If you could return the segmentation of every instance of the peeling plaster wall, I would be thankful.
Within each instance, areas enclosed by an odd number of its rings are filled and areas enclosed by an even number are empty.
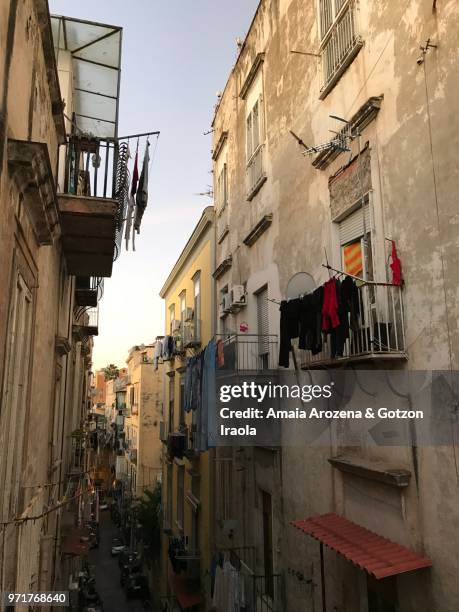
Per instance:
[[[293,50],[317,52],[319,45],[316,3],[299,0],[263,0],[230,77],[214,117],[214,146],[223,130],[227,132],[229,234],[217,248],[217,265],[228,253],[233,255],[233,266],[217,282],[217,295],[222,286],[247,282],[249,306],[226,322],[227,328],[237,331],[240,321],[247,321],[253,334],[256,315],[251,293],[259,283],[269,283],[270,298],[284,298],[288,281],[298,271],[310,272],[318,285],[326,280],[324,246],[333,265],[341,267],[331,220],[343,210],[331,209],[329,181],[357,152],[357,142],[322,171],[315,169],[289,133],[290,128],[310,145],[327,142],[341,125],[329,118],[331,114],[349,118],[372,96],[384,96],[378,116],[362,132],[362,147],[367,143],[376,231],[374,243],[377,279],[386,281],[386,238],[395,240],[402,262],[405,284],[403,292],[408,358],[406,369],[457,369],[459,356],[457,195],[459,187],[457,157],[459,146],[457,35],[459,23],[459,7],[452,1],[438,2],[434,12],[431,0],[385,1],[374,3],[364,0],[357,2],[357,17],[364,46],[326,99],[318,100],[322,80],[320,61],[314,57],[289,53]],[[317,542],[301,540],[287,521],[333,510],[433,558],[433,570],[399,577],[400,612],[455,611],[459,605],[457,548],[458,498],[454,448],[418,449],[416,459],[411,449],[399,449],[395,457],[399,466],[419,473],[419,480],[402,493],[336,473],[326,460],[341,449],[327,444],[321,449],[283,449],[274,530],[282,530],[282,545],[276,557],[276,569],[286,572],[287,611],[319,609],[321,603]],[[257,53],[265,52],[262,70],[266,134],[266,182],[251,202],[246,200],[245,103],[238,95]],[[327,609],[354,612],[360,604],[358,571],[327,551]],[[241,526],[240,543],[253,544],[252,527],[257,516],[255,491],[249,503],[253,508],[233,510]],[[250,249],[242,243],[249,230],[265,213],[273,213],[273,223]],[[247,466],[250,490],[258,490],[264,481],[257,461],[253,467]],[[309,591],[300,587],[287,569],[300,570],[317,585]],[[419,47],[429,37],[439,48],[427,50],[424,63],[418,66]],[[373,460],[394,459],[394,450],[364,451]],[[270,303],[270,332],[278,331],[278,308]],[[238,499],[243,487],[238,476],[233,494]],[[304,474],[299,487],[297,474]]]

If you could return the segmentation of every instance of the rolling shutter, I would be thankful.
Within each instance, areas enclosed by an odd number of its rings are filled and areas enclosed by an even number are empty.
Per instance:
[[[359,208],[349,215],[339,223],[339,227],[340,245],[344,245],[357,239],[363,236],[364,232],[364,220],[362,208]],[[371,230],[371,223],[369,206],[368,203],[365,207],[365,226],[367,233]]]
[[[257,295],[257,309],[258,331],[258,335],[265,335],[269,334],[268,311],[268,289],[264,287]]]
[[[268,307],[268,288],[266,287],[257,294],[257,319],[258,323],[259,345],[259,354],[262,355],[267,354],[269,350],[268,338],[269,330]]]

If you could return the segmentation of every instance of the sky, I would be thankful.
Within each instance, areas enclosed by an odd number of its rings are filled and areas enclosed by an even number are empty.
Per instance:
[[[212,134],[202,135],[210,129],[217,92],[222,90],[236,58],[236,37],[245,38],[259,0],[59,0],[49,0],[51,13],[115,25],[123,27],[123,39],[119,129],[120,135],[159,130],[161,132],[150,168],[149,201],[136,242],[136,252],[124,250],[113,266],[113,276],[105,281],[105,289],[99,312],[99,336],[95,338],[93,358],[94,368],[99,369],[109,363],[124,366],[128,351],[133,345],[151,343],[156,336],[164,333],[164,304],[158,293],[205,207],[213,202],[207,197],[195,195],[207,191],[212,182],[211,163]]]

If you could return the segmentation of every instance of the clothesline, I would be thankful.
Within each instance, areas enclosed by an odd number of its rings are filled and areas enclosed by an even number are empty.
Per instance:
[[[362,283],[363,284],[379,286],[398,286],[397,284],[391,283],[366,280],[346,272],[334,268],[327,264],[322,264],[322,267],[335,272],[351,278]]]

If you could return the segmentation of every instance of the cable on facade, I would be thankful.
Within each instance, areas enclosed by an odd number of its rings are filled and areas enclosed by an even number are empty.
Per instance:
[[[37,515],[32,516],[28,517],[18,517],[9,521],[4,521],[0,522],[0,526],[3,527],[3,532],[7,526],[12,525],[20,525],[27,522],[32,521],[34,522],[40,519],[45,517],[55,511],[63,507],[69,503],[77,499],[89,491],[88,489],[85,489],[68,499],[64,499],[63,501],[59,502],[53,507]]]

